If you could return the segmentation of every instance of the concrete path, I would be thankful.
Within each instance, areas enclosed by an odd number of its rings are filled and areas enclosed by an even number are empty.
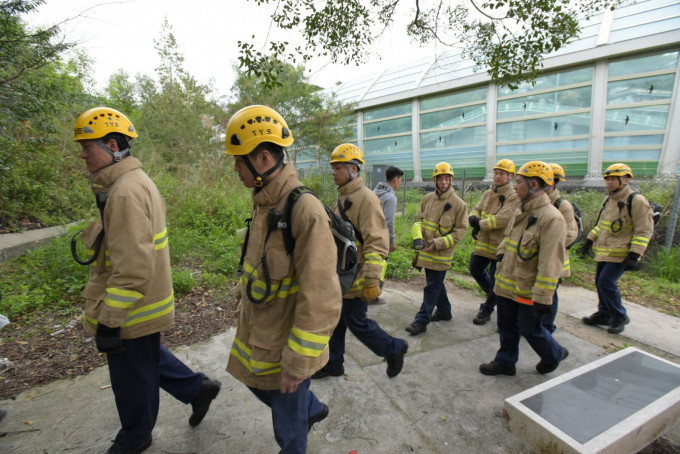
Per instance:
[[[579,288],[561,287],[557,340],[570,350],[570,356],[555,372],[546,376],[539,375],[534,368],[539,359],[526,342],[522,341],[517,377],[487,377],[478,372],[478,364],[492,360],[499,344],[494,319],[482,327],[471,323],[482,297],[474,292],[449,286],[449,296],[454,306],[454,321],[432,323],[425,334],[413,338],[403,330],[412,320],[420,305],[423,286],[388,282],[384,294],[388,304],[369,307],[369,313],[388,333],[408,339],[409,350],[402,373],[392,380],[385,375],[385,363],[347,333],[346,376],[312,381],[312,389],[330,408],[330,417],[315,426],[309,436],[309,453],[523,453],[530,449],[508,430],[502,412],[504,399],[626,346],[632,345],[675,362],[680,363],[680,320],[633,304],[627,304],[631,321],[622,335],[611,335],[601,328],[584,326],[579,317],[595,310],[596,301],[594,293]],[[104,453],[118,430],[119,423],[105,366],[88,375],[56,382],[24,392],[15,399],[0,402],[8,414],[0,424],[0,432],[8,432],[0,441],[0,453]],[[149,453],[273,453],[278,451],[273,434],[269,410],[224,370],[235,330],[230,329],[206,342],[178,349],[174,352],[192,367],[222,381],[223,387],[206,418],[199,427],[192,429],[187,422],[191,409],[162,392],[160,413]],[[680,428],[675,427],[667,435],[671,440],[680,441]]]

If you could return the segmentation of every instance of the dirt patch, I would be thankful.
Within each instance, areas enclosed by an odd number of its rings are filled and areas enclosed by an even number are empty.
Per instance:
[[[79,311],[62,314],[43,311],[30,317],[14,319],[0,333],[0,398],[10,398],[28,389],[59,379],[86,374],[101,366],[106,364],[106,356],[97,351],[94,341],[82,327]],[[192,293],[176,298],[175,324],[172,329],[162,333],[162,343],[167,347],[191,344],[205,340],[224,331],[236,323],[234,291],[233,287],[220,290],[219,294],[196,288]]]

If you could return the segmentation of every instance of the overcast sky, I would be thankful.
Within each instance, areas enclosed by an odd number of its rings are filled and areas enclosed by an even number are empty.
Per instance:
[[[155,69],[160,63],[154,47],[154,41],[159,39],[164,18],[168,19],[180,49],[185,58],[184,68],[201,83],[206,84],[212,81],[219,95],[228,95],[234,79],[233,65],[238,62],[237,40],[249,40],[255,33],[258,46],[263,44],[270,26],[271,5],[259,7],[245,0],[129,0],[102,2],[84,2],[80,0],[48,0],[37,11],[26,18],[30,25],[49,25],[67,20],[63,28],[67,35],[67,40],[80,42],[94,61],[94,76],[99,88],[105,87],[110,75],[123,68],[131,77],[139,73],[155,77]],[[382,37],[379,44],[374,47],[371,62],[360,67],[353,66],[330,65],[328,60],[315,60],[307,64],[307,69],[311,69],[310,80],[320,86],[329,87],[340,81],[344,82],[378,73],[387,68],[429,55],[435,56],[435,46],[422,48],[412,45],[406,37],[404,26],[398,26]],[[295,34],[285,34],[271,30],[270,37],[300,43],[300,38]]]

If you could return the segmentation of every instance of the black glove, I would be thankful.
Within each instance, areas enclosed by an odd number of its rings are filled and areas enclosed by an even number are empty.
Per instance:
[[[502,261],[504,257],[504,254],[500,254],[502,255],[498,255],[496,258],[497,263],[503,262]]]
[[[593,243],[593,241],[589,239],[585,239],[582,243],[582,244],[578,250],[578,254],[582,257],[584,257],[588,256],[592,247]]]
[[[113,328],[109,327],[100,323],[98,323],[95,339],[97,348],[100,352],[109,353],[113,353],[123,351],[125,350],[122,345],[121,331],[121,327]]]
[[[636,253],[632,252],[629,252],[628,256],[626,258],[623,263],[624,265],[624,271],[637,271],[639,268],[639,261],[640,255]]]
[[[473,239],[477,240],[477,237],[480,231],[479,227],[476,227],[475,229],[474,227],[471,233],[472,238],[473,236]]]
[[[413,248],[417,250],[420,250],[424,248],[425,247],[425,243],[423,239],[414,239],[413,242]]]
[[[552,311],[552,305],[547,305],[534,302],[534,306],[533,304],[534,309],[539,316],[547,315],[551,313]]]
[[[480,228],[480,218],[476,216],[470,216],[469,219],[469,224],[475,229],[479,230]]]

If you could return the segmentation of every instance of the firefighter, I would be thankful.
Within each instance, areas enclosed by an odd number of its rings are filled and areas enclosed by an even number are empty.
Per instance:
[[[415,267],[425,268],[426,283],[422,304],[412,323],[405,330],[412,335],[417,335],[426,331],[428,324],[432,321],[450,321],[452,317],[451,305],[445,287],[445,276],[452,263],[455,245],[463,239],[468,229],[468,217],[466,204],[456,195],[452,185],[454,171],[449,163],[441,162],[434,167],[433,180],[435,184],[435,191],[428,194],[422,200],[412,228],[413,242],[416,251]]]
[[[130,155],[131,142],[138,134],[130,120],[120,112],[107,107],[97,107],[82,113],[74,124],[75,140],[82,148],[80,155],[91,174],[90,179],[100,213],[100,219],[89,224],[82,235],[91,258],[84,261],[73,255],[79,263],[91,265],[89,279],[84,289],[85,307],[84,328],[94,336],[98,351],[106,353],[112,387],[121,424],[120,429],[108,453],[140,453],[150,446],[159,406],[159,388],[163,389],[181,402],[192,405],[193,412],[189,420],[190,426],[197,426],[205,416],[212,401],[220,391],[220,382],[193,371],[160,344],[160,332],[172,327],[174,316],[174,300],[164,201],[154,183],[142,169],[140,161]]]
[[[307,435],[312,425],[325,419],[330,409],[309,390],[311,376],[328,361],[328,342],[340,315],[341,299],[340,285],[336,271],[336,248],[325,207],[313,196],[300,197],[292,213],[291,231],[296,241],[293,253],[289,256],[285,247],[281,221],[287,199],[292,189],[301,185],[293,165],[284,163],[285,148],[291,146],[294,140],[285,120],[273,109],[260,105],[251,105],[240,110],[231,117],[227,126],[226,153],[234,157],[234,168],[245,187],[252,189],[253,209],[247,222],[248,230],[244,238],[239,268],[240,280],[240,299],[237,330],[228,361],[227,371],[247,386],[254,395],[271,409],[276,441],[284,453],[305,453],[307,445]]]
[[[571,276],[570,261],[568,249],[572,245],[577,241],[579,233],[579,226],[576,221],[572,203],[562,197],[558,188],[559,181],[566,181],[566,173],[561,165],[554,163],[549,163],[554,177],[554,182],[552,186],[547,186],[545,191],[549,198],[551,203],[559,210],[565,220],[567,229],[565,259],[564,267],[553,296],[552,312],[549,317],[543,319],[544,326],[553,334],[556,329],[555,320],[558,310],[558,289],[562,279]]]
[[[364,160],[363,152],[355,145],[346,143],[336,147],[331,155],[330,163],[334,181],[338,188],[339,196],[333,210],[353,225],[357,239],[358,256],[360,265],[356,278],[350,289],[342,298],[342,312],[340,320],[330,340],[330,358],[328,364],[311,378],[344,375],[345,336],[347,329],[375,354],[384,358],[387,363],[386,373],[391,378],[395,377],[401,372],[408,344],[405,340],[393,337],[386,332],[373,320],[367,317],[367,303],[379,297],[386,272],[386,260],[389,250],[389,236],[380,202],[375,193],[365,186],[363,179],[359,176]]]
[[[505,230],[509,221],[521,203],[509,182],[514,178],[516,168],[514,162],[508,159],[500,159],[494,167],[493,185],[484,192],[481,199],[470,213],[469,220],[472,231],[474,249],[471,255],[469,267],[470,273],[487,296],[485,302],[480,305],[479,311],[472,321],[477,325],[483,325],[489,321],[496,305],[496,299],[493,289],[495,282],[494,277],[496,269],[496,249],[505,236]]]
[[[634,176],[630,167],[623,163],[616,163],[609,166],[603,173],[608,194],[605,198],[596,225],[589,233],[579,251],[584,257],[592,248],[597,264],[595,279],[598,295],[598,311],[582,319],[586,325],[605,325],[609,333],[618,334],[624,331],[625,326],[630,320],[622,303],[618,282],[624,271],[637,270],[639,260],[646,250],[653,233],[654,226],[653,211],[648,202],[642,195],[632,196],[633,192],[628,183]]]
[[[550,166],[541,161],[530,161],[522,166],[518,171],[514,188],[521,202],[506,230],[506,236],[497,249],[498,261],[494,291],[497,296],[497,320],[500,336],[500,348],[492,362],[479,365],[480,373],[487,375],[515,375],[521,336],[525,338],[541,359],[535,368],[541,375],[553,372],[568,355],[568,350],[559,345],[542,323],[543,318],[550,316],[554,292],[563,269],[565,252],[566,224],[559,210],[552,205],[545,191],[546,187],[553,184],[553,174]]]

